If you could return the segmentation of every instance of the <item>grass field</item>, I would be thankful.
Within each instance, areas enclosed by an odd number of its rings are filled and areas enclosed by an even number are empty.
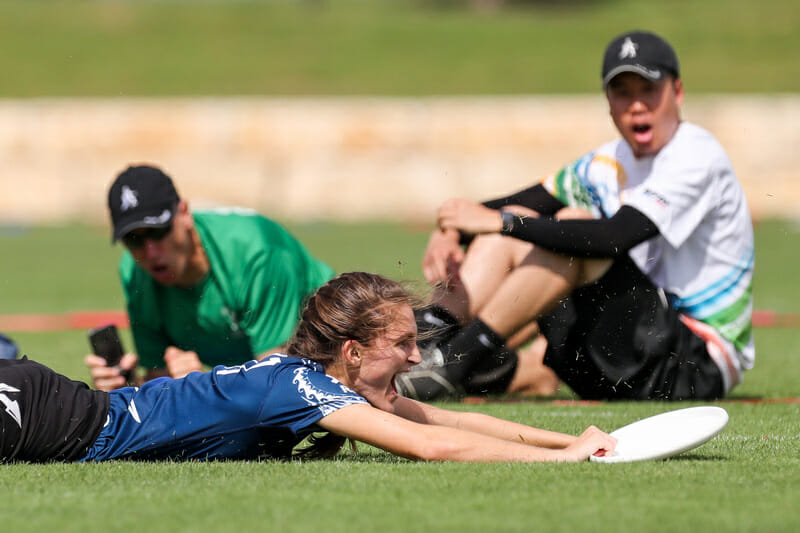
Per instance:
[[[757,329],[757,363],[730,399],[718,403],[730,412],[730,424],[719,437],[700,448],[669,461],[620,465],[510,465],[415,464],[364,446],[330,461],[306,463],[246,462],[203,464],[12,465],[0,467],[0,490],[5,495],[0,514],[5,531],[122,531],[144,526],[149,531],[619,531],[796,531],[800,526],[795,494],[800,481],[800,403],[787,403],[784,398],[800,396],[800,336],[795,329]],[[0,313],[42,313],[121,308],[114,266],[120,249],[110,247],[106,227],[0,228],[4,261],[0,261]],[[317,254],[339,270],[365,269],[412,281],[421,279],[419,260],[428,230],[387,224],[373,225],[313,224],[290,227]],[[561,431],[578,432],[591,423],[610,430],[640,418],[693,403],[607,403],[595,405],[557,405],[546,401],[510,400],[476,405],[450,404]],[[799,311],[791,281],[794,267],[800,260],[800,231],[795,223],[766,221],[757,225],[756,307],[795,313]],[[83,330],[42,332],[10,332],[26,353],[77,379],[87,379],[81,360],[87,346]]]
[[[496,11],[471,9],[449,0],[99,1],[50,1],[11,0],[0,2],[0,45],[4,51],[0,98],[232,95],[447,95],[582,93],[598,91],[601,49],[613,34],[635,27],[652,29],[670,38],[680,55],[689,92],[764,93],[800,92],[800,63],[793,52],[800,44],[800,24],[796,0],[629,0],[537,1]],[[617,465],[480,465],[411,463],[365,446],[320,462],[132,463],[0,466],[0,531],[19,533],[46,531],[81,532],[312,531],[337,532],[634,531],[800,531],[796,492],[800,486],[800,404],[787,400],[800,397],[800,336],[797,329],[756,329],[757,362],[729,399],[719,402],[730,413],[730,423],[721,435],[701,448],[667,461]],[[123,309],[115,269],[120,249],[109,246],[108,228],[75,225],[60,227],[0,227],[0,314]],[[289,226],[310,249],[338,270],[369,270],[419,284],[421,256],[429,229],[389,224],[315,224]],[[544,400],[506,398],[478,405],[448,404],[573,434],[593,423],[609,431],[640,418],[695,403],[644,403],[558,404]],[[800,226],[790,221],[761,221],[756,229],[755,308],[800,314],[795,277],[800,258]],[[26,354],[77,380],[89,378],[81,359],[89,347],[83,330],[36,332],[8,331]],[[573,399],[566,389],[557,398]]]
[[[594,93],[599,89],[599,65],[603,47],[615,34],[637,27],[661,32],[673,42],[680,57],[689,92],[744,92],[767,93],[800,91],[800,64],[792,52],[800,43],[800,21],[795,0],[686,0],[655,2],[646,0],[540,1],[519,2],[503,10],[470,9],[464,1],[418,0],[123,1],[32,2],[28,0],[0,1],[0,49],[14,52],[4,54],[0,91],[1,97],[80,96],[227,95],[419,95]]]

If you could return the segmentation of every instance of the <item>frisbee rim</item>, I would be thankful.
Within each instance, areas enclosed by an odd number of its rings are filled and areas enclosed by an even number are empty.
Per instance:
[[[687,421],[705,418],[709,420],[708,425],[701,430],[691,426],[690,436],[682,435],[678,438],[673,438],[674,444],[667,446],[660,446],[651,452],[636,451],[632,453],[619,454],[615,453],[610,456],[590,456],[590,461],[604,463],[618,463],[665,459],[698,447],[718,435],[726,426],[729,420],[729,415],[724,408],[716,406],[698,406],[668,411],[641,419],[621,427],[609,434],[612,436],[629,438],[631,432],[643,431],[647,429],[652,429],[652,425],[659,420],[663,420],[662,424],[674,425],[678,421],[683,419]]]

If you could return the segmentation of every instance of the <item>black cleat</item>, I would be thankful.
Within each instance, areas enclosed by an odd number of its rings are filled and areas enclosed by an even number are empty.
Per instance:
[[[406,373],[399,374],[394,381],[400,395],[423,401],[463,396],[463,390],[458,382],[447,375],[444,353],[440,347],[453,337],[458,330],[458,326],[432,322],[423,318],[423,327],[428,327],[427,333],[423,333],[423,338],[418,338],[418,346],[422,358],[421,362],[413,367]],[[418,315],[417,320],[419,329],[420,319]]]
[[[437,346],[449,341],[460,329],[458,322],[446,310],[432,306],[423,309],[415,311],[415,317],[417,328],[417,342],[421,352],[432,350]]]
[[[396,375],[395,384],[400,395],[422,401],[429,401],[441,399],[456,398],[464,396],[464,390],[457,381],[453,381],[447,374],[445,365],[440,365],[424,367],[420,364],[413,367],[409,372]]]

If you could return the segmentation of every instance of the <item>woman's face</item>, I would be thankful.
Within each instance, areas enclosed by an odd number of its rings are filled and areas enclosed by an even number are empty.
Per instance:
[[[358,373],[351,388],[368,400],[375,407],[391,413],[394,409],[394,403],[398,397],[394,381],[397,373],[406,372],[413,366],[422,360],[416,343],[417,329],[413,312],[410,306],[404,305],[396,311],[392,325],[369,346],[360,346],[358,349],[361,362]]]

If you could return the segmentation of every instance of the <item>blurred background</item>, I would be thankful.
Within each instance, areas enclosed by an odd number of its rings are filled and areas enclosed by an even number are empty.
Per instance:
[[[244,205],[285,220],[399,220],[431,223],[435,207],[452,194],[481,199],[524,187],[615,135],[600,88],[600,60],[605,44],[616,34],[634,28],[652,29],[672,42],[680,57],[687,94],[685,116],[711,130],[729,151],[757,218],[800,214],[800,187],[795,186],[794,148],[800,144],[800,64],[792,52],[800,39],[800,19],[792,0],[730,0],[662,1],[616,0],[366,0],[172,1],[0,2],[0,44],[3,50],[0,90],[0,222],[7,224],[63,223],[74,220],[105,224],[105,188],[129,162],[149,162],[162,166],[194,204]]]
[[[420,263],[438,204],[452,194],[478,200],[526,187],[615,135],[599,84],[603,48],[616,34],[636,28],[659,32],[677,48],[687,93],[684,116],[711,131],[726,147],[744,187],[756,221],[755,307],[756,365],[730,397],[731,424],[710,453],[618,471],[588,472],[589,465],[467,469],[460,465],[405,465],[367,455],[323,465],[266,463],[210,465],[112,465],[100,470],[46,465],[3,466],[0,485],[8,488],[3,525],[7,531],[113,531],[143,526],[158,531],[259,530],[269,523],[273,530],[398,531],[410,520],[422,529],[585,531],[699,530],[712,523],[718,531],[798,531],[790,487],[798,487],[800,308],[796,279],[800,255],[800,187],[796,161],[800,138],[800,14],[797,0],[51,0],[0,0],[0,332],[12,338],[23,353],[75,379],[88,380],[86,329],[107,322],[125,323],[124,303],[116,269],[122,246],[111,246],[106,204],[107,187],[127,164],[145,162],[163,166],[192,204],[247,205],[285,224],[296,237],[337,271],[367,270],[423,285]],[[475,407],[491,414],[571,432],[590,422],[607,429],[665,408],[661,405],[528,405],[512,401]],[[129,329],[121,330],[125,348],[133,348]]]
[[[794,52],[800,43],[800,23],[795,0],[519,0],[337,0],[12,1],[0,1],[0,219],[0,331],[12,335],[29,354],[64,354],[49,361],[60,370],[83,376],[79,356],[87,349],[84,329],[110,317],[89,315],[65,322],[64,314],[98,310],[124,311],[115,266],[122,249],[110,246],[105,194],[115,175],[132,162],[163,166],[192,204],[249,206],[283,223],[318,256],[338,270],[368,270],[407,280],[422,280],[420,262],[437,205],[453,194],[478,200],[526,187],[615,135],[600,86],[600,58],[610,38],[634,28],[653,30],[670,40],[679,54],[687,94],[684,116],[714,132],[728,151],[746,191],[757,224],[756,306],[773,313],[797,313],[796,300],[786,285],[800,259],[797,228],[800,202],[795,156],[800,137],[800,64]],[[797,342],[776,337],[773,345],[783,350]]]

